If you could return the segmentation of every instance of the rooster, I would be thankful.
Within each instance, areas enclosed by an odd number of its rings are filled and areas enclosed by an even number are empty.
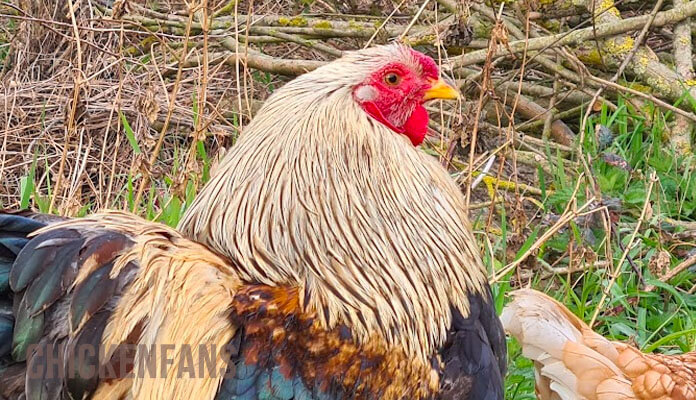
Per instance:
[[[402,45],[389,45],[354,52],[289,82],[269,98],[186,213],[177,231],[127,214],[113,212],[45,225],[33,214],[4,214],[0,220],[0,240],[7,250],[3,255],[15,306],[6,309],[0,335],[11,336],[11,360],[0,375],[0,394],[10,398],[26,391],[27,398],[54,398],[68,395],[74,398],[270,399],[502,399],[505,368],[505,337],[495,311],[484,265],[467,219],[464,197],[444,168],[416,148],[427,132],[428,116],[422,103],[432,99],[456,99],[459,93],[441,79],[433,59]],[[190,357],[197,361],[201,344],[226,349],[214,358],[217,374],[181,378],[179,365]],[[173,345],[172,361],[156,359],[156,371],[165,370],[166,376],[147,376],[147,350],[152,346]],[[45,367],[52,356],[68,365],[50,376],[29,373],[36,367]],[[72,362],[79,370],[115,369],[121,372],[107,377],[64,373]],[[79,357],[82,343],[99,349],[99,357]]]
[[[506,330],[520,342],[524,355],[534,361],[537,393],[541,400],[575,400],[579,399],[600,400],[696,400],[696,353],[676,355],[644,354],[634,347],[627,344],[610,341],[592,331],[590,327],[554,299],[538,291],[526,289],[514,292],[514,300],[504,308],[501,318]]]

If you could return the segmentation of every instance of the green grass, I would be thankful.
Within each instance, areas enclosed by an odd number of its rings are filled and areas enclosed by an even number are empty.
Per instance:
[[[649,211],[628,253],[629,259],[620,264],[618,278],[610,288],[607,300],[600,310],[595,329],[601,334],[614,340],[635,342],[642,350],[669,353],[679,353],[696,350],[696,296],[686,294],[696,283],[696,275],[693,270],[682,273],[667,284],[661,283],[650,268],[650,263],[661,250],[670,252],[670,267],[674,267],[690,251],[694,251],[694,244],[669,241],[669,233],[679,232],[679,228],[673,229],[665,222],[671,219],[690,222],[696,220],[696,160],[678,156],[666,146],[663,135],[672,116],[652,107],[646,107],[647,119],[620,98],[617,111],[610,112],[606,107],[590,119],[582,148],[592,161],[590,167],[603,201],[609,208],[615,233],[609,239],[601,222],[587,224],[573,223],[542,245],[536,257],[538,261],[562,267],[568,266],[567,248],[572,245],[576,251],[585,251],[586,255],[577,262],[590,259],[605,260],[610,253],[614,269],[621,258],[648,198],[649,178],[653,173],[657,179],[650,197]],[[541,271],[535,270],[531,279],[532,287],[544,291],[562,302],[585,321],[590,321],[598,306],[599,299],[610,284],[609,270],[585,261],[583,273],[563,274],[542,278]],[[594,192],[586,179],[580,179],[577,194],[572,194],[582,169],[570,170],[558,161],[553,176],[544,176],[540,181],[543,192],[554,191],[542,197],[543,213],[561,213],[571,200],[581,206]],[[534,375],[532,363],[521,355],[521,349],[513,339],[508,339],[509,369],[506,386],[506,399],[534,399]],[[498,217],[501,235],[487,235],[495,250],[492,257],[487,253],[488,263],[498,269],[513,260],[506,259],[506,247],[511,239],[510,232],[515,230],[502,215]],[[511,289],[510,284],[503,282],[494,286],[499,305]],[[539,228],[538,221],[522,228],[529,235],[536,234]],[[606,127],[605,133],[596,137],[594,128],[597,123]],[[658,287],[652,292],[644,292],[644,284],[653,284]],[[643,284],[630,261],[643,276]],[[511,272],[506,279],[515,277]],[[548,154],[553,160],[556,154]]]

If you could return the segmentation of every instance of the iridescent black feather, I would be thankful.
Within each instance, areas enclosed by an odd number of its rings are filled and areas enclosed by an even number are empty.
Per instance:
[[[0,213],[0,397],[14,398],[23,392],[27,399],[46,400],[65,398],[87,398],[98,387],[100,366],[98,357],[102,336],[116,299],[129,284],[137,265],[129,264],[112,280],[109,275],[113,267],[115,258],[132,245],[131,240],[121,233],[106,230],[61,228],[49,231],[28,239],[28,234],[47,225],[38,220],[56,220],[52,217],[25,213]],[[86,275],[75,285],[79,273]],[[23,375],[16,372],[22,369],[26,370]]]

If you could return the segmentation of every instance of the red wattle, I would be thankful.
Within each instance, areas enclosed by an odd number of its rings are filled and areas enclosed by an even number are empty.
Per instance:
[[[429,117],[427,111],[423,105],[418,105],[414,110],[403,126],[403,132],[411,141],[414,146],[420,145],[423,141],[427,133]]]
[[[422,105],[418,105],[414,110],[411,115],[406,121],[402,127],[397,127],[390,123],[388,119],[384,116],[378,107],[373,102],[363,103],[363,109],[371,116],[395,132],[407,136],[414,146],[418,146],[423,142],[428,130],[428,125],[429,117],[427,111]]]
[[[371,116],[381,123],[385,125],[390,129],[398,133],[404,133],[404,130],[392,125],[375,104],[371,102],[367,102],[363,104],[364,110]]]

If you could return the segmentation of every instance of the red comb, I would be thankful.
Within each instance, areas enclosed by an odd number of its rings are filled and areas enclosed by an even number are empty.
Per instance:
[[[435,61],[430,57],[418,51],[411,49],[415,57],[421,65],[423,72],[424,77],[427,77],[435,79],[439,78],[439,69]]]

